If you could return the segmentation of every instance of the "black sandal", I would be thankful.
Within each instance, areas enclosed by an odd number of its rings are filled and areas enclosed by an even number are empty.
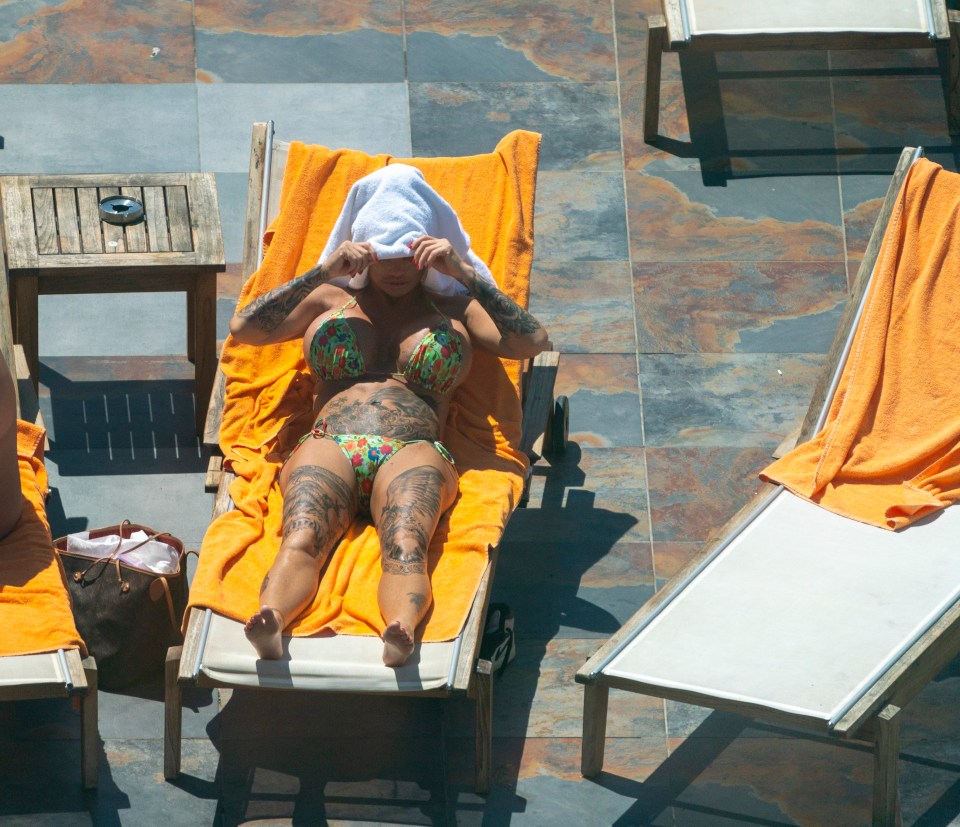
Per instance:
[[[485,627],[480,649],[480,658],[491,661],[493,668],[493,673],[498,676],[516,656],[516,645],[514,631],[514,617],[511,609],[506,603],[492,603],[488,608]]]

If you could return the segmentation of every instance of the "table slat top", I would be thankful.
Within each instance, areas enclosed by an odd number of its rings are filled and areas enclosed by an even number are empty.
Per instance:
[[[132,175],[46,175],[0,176],[4,220],[7,227],[7,248],[10,269],[37,269],[41,274],[90,267],[127,267],[136,261],[142,265],[215,267],[222,270],[225,264],[214,177],[210,172]],[[120,194],[138,199],[144,208],[144,219],[122,226],[100,220],[99,199]]]

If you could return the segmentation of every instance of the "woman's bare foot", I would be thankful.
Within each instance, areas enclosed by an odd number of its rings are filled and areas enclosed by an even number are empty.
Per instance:
[[[393,667],[402,666],[414,651],[414,637],[398,620],[389,624],[384,631],[382,637],[384,642],[383,661],[386,666]]]
[[[277,610],[264,606],[258,611],[245,623],[244,628],[246,636],[262,659],[281,659],[283,652],[281,636],[283,628],[283,618]]]

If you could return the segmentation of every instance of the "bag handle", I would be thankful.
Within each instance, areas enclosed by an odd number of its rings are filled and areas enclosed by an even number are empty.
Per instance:
[[[168,614],[172,629],[179,635],[180,633],[180,625],[177,621],[173,599],[168,581],[165,576],[161,575],[155,578],[154,583],[159,582],[164,593]],[[190,554],[195,554],[199,559],[199,553],[195,550],[191,549],[184,552],[185,557]],[[151,592],[155,586],[151,584]],[[185,570],[183,576],[186,577]]]
[[[161,586],[164,595],[170,623],[173,630],[178,631],[179,627],[176,621],[175,610],[172,596],[170,588],[166,578],[161,576],[154,579],[150,587],[150,592],[153,593],[155,584],[159,582]]]
[[[123,527],[130,524],[130,520],[125,520],[117,527],[119,538],[117,545],[110,554],[100,558],[94,559],[86,568],[81,571],[77,572],[73,575],[75,582],[84,583],[87,574],[97,565],[102,564],[104,570],[119,552],[124,539],[123,534]]]

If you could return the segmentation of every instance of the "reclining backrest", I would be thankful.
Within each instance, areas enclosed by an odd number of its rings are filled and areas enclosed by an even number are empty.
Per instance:
[[[279,211],[280,196],[289,143],[273,139],[273,123],[258,122],[253,125],[244,236],[242,276],[245,282],[259,266],[262,255],[261,243],[264,230]]]

